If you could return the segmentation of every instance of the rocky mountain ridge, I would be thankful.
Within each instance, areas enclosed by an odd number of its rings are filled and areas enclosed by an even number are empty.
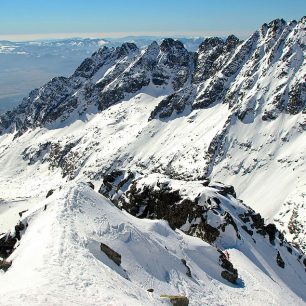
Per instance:
[[[226,39],[208,38],[201,43],[197,52],[188,52],[182,43],[173,39],[165,39],[159,44],[154,42],[142,51],[133,42],[114,48],[103,47],[82,62],[70,78],[57,77],[39,89],[33,90],[20,106],[0,116],[1,156],[4,162],[8,160],[11,153],[14,149],[25,164],[33,167],[46,166],[51,173],[58,170],[63,178],[74,179],[85,177],[100,181],[104,175],[118,167],[130,169],[143,169],[168,175],[173,178],[191,180],[209,177],[234,185],[243,199],[270,219],[278,223],[287,238],[305,247],[304,193],[305,181],[302,174],[305,168],[304,142],[305,136],[305,123],[304,119],[306,95],[305,78],[305,16],[299,21],[286,22],[278,19],[264,25],[244,42],[232,35]],[[77,122],[84,124],[85,130],[79,131],[68,130]],[[273,185],[274,191],[270,198],[267,192],[269,183]],[[64,133],[56,137],[56,130],[60,130]],[[33,140],[31,133],[37,133],[38,137]],[[106,142],[110,148],[101,150]],[[274,180],[279,180],[279,186],[275,186]],[[42,136],[49,131],[50,137]]]
[[[32,91],[27,99],[16,109],[1,117],[1,129],[2,133],[13,124],[20,131],[54,122],[61,117],[61,121],[65,120],[76,109],[80,115],[88,109],[89,105],[93,105],[100,110],[125,99],[127,95],[136,93],[149,87],[156,87],[155,90],[161,89],[181,98],[181,91],[185,92],[186,87],[195,94],[191,102],[183,96],[183,105],[192,104],[192,109],[208,107],[218,102],[228,103],[236,112],[240,120],[252,120],[261,107],[262,120],[274,120],[281,111],[296,115],[305,108],[306,91],[303,70],[305,66],[303,55],[305,51],[305,17],[298,22],[294,21],[287,23],[278,19],[264,25],[243,43],[231,34],[225,41],[219,38],[207,38],[199,47],[198,51],[194,53],[187,51],[181,42],[166,38],[159,45],[155,41],[142,52],[134,43],[124,43],[121,47],[113,48],[104,47],[85,60],[70,78],[59,77],[54,79],[40,89]],[[271,86],[272,75],[274,80],[278,78],[277,86]]]

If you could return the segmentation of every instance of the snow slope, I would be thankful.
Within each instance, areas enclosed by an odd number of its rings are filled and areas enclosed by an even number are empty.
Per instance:
[[[41,207],[27,212],[22,218],[23,222],[27,222],[28,226],[21,239],[20,244],[10,258],[13,262],[12,267],[5,273],[0,274],[0,283],[1,305],[14,305],[19,304],[32,305],[159,305],[168,302],[160,298],[160,294],[184,295],[189,297],[191,305],[304,305],[303,301],[289,289],[275,272],[266,265],[267,256],[256,261],[251,257],[257,254],[255,249],[250,248],[248,256],[237,249],[229,250],[231,258],[241,273],[238,285],[231,285],[220,277],[221,266],[217,263],[219,254],[214,247],[197,238],[188,236],[179,230],[173,231],[165,221],[138,219],[117,208],[108,200],[91,189],[84,183],[69,183],[62,190],[58,190],[49,198],[41,202]],[[101,241],[122,255],[122,262],[119,267],[100,250]],[[183,257],[192,271],[192,279],[186,275],[186,268],[181,261]],[[294,289],[305,293],[305,283],[298,281]],[[153,293],[146,292],[150,288],[154,289]]]
[[[129,100],[111,107],[100,113],[89,115],[87,119],[77,120],[65,127],[54,129],[39,129],[28,132],[12,141],[14,136],[10,134],[3,135],[0,140],[1,146],[1,185],[7,187],[0,191],[0,199],[16,201],[16,187],[21,197],[27,197],[28,183],[34,180],[38,196],[40,192],[46,193],[47,188],[44,181],[52,188],[67,179],[81,179],[85,177],[97,181],[97,187],[105,173],[115,168],[146,169],[191,179],[203,176],[209,164],[208,152],[215,138],[222,130],[230,113],[226,105],[222,104],[206,109],[196,110],[166,121],[154,120],[148,121],[150,114],[163,98],[144,94],[140,94]],[[210,176],[214,179],[235,186],[239,198],[259,212],[268,220],[277,220],[279,225],[285,232],[288,239],[297,242],[303,247],[305,243],[305,208],[304,204],[305,178],[305,133],[299,133],[296,120],[302,120],[302,113],[292,118],[285,114],[268,124],[258,119],[252,124],[245,125],[236,119],[230,127],[227,138],[230,143],[227,153],[220,161],[216,162]],[[291,233],[287,231],[291,221],[298,222],[297,230],[293,229]],[[257,131],[254,136],[254,125]],[[293,215],[297,209],[298,214]]]

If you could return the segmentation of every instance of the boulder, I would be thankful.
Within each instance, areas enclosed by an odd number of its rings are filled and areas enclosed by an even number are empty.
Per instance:
[[[50,197],[53,193],[55,190],[54,189],[50,189],[47,193],[46,198]]]
[[[253,222],[255,228],[258,229],[262,228],[264,225],[264,220],[258,212],[257,214],[255,214],[251,215],[251,218]]]
[[[110,259],[116,264],[119,266],[120,266],[121,262],[121,255],[115,251],[105,244],[103,243],[101,243],[100,247],[102,252],[104,252],[107,256]]]
[[[221,250],[217,250],[220,254],[219,259],[221,263],[221,267],[225,269],[226,269],[221,272],[221,276],[228,281],[234,284],[236,283],[238,277],[238,273],[237,269],[234,268],[233,265],[226,256]]]
[[[27,224],[23,224],[20,220],[19,223],[15,225],[15,232],[10,232],[4,235],[0,238],[0,257],[1,257],[5,259],[11,255],[15,248],[16,243],[17,243],[21,238],[22,231],[26,230]]]
[[[15,227],[15,238],[19,240],[21,239],[21,233],[20,235],[21,231],[23,231],[25,229],[25,225],[21,222],[19,222]]]
[[[265,230],[267,233],[269,237],[270,243],[273,244],[275,239],[275,234],[276,236],[277,229],[275,225],[270,223],[266,227],[265,225]]]
[[[6,235],[0,239],[0,257],[4,258],[4,259],[6,258],[13,252],[15,244],[16,244],[17,240],[16,238],[11,235]]]
[[[6,272],[12,264],[11,262],[6,260],[2,260],[2,262],[0,259],[0,270],[2,270]]]
[[[183,296],[166,295],[161,295],[161,298],[165,298],[169,299],[172,305],[175,306],[188,306],[189,304],[189,299],[187,297]]]
[[[284,268],[285,268],[285,263],[280,254],[279,251],[278,251],[276,259],[276,261],[279,267]]]
[[[233,270],[236,270],[232,273],[228,272],[230,271],[225,270],[221,272],[221,276],[228,281],[234,284],[236,284],[237,279],[238,277],[238,273],[236,269]]]

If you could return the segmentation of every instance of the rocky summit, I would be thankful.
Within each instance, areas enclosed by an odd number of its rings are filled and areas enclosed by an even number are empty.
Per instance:
[[[107,301],[111,304],[152,305],[181,303],[189,305],[235,305],[269,305],[273,302],[279,305],[304,305],[306,297],[306,222],[305,192],[306,188],[305,136],[306,90],[306,16],[298,21],[275,20],[263,25],[247,39],[243,41],[232,35],[225,38],[207,37],[195,52],[189,51],[180,40],[168,38],[141,48],[129,41],[117,47],[102,47],[85,59],[70,77],[56,77],[40,88],[32,90],[20,105],[0,116],[0,292],[2,305],[13,305],[17,298],[29,305],[35,296],[53,305],[61,295],[72,305],[88,305],[89,296],[99,306]],[[38,281],[33,285],[29,284],[28,277]]]

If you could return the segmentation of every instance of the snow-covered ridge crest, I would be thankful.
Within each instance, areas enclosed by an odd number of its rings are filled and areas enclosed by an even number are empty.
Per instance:
[[[168,303],[159,296],[164,295],[182,295],[188,297],[191,305],[218,305],[221,299],[225,305],[262,305],[273,301],[279,304],[290,304],[301,305],[305,286],[302,279],[298,279],[298,274],[293,274],[294,269],[287,270],[285,282],[282,269],[275,264],[275,252],[268,243],[256,242],[263,246],[260,253],[253,247],[248,247],[248,252],[237,249],[228,249],[230,258],[239,272],[239,282],[235,285],[231,285],[220,276],[223,269],[219,261],[220,253],[217,248],[197,238],[188,236],[181,231],[171,229],[165,221],[138,219],[119,209],[108,200],[94,191],[85,183],[70,183],[60,190],[56,190],[41,203],[41,207],[25,213],[20,222],[27,222],[27,227],[20,240],[19,245],[9,258],[13,262],[8,271],[0,275],[1,304],[6,305],[22,302],[26,304],[37,305],[43,303],[73,305],[77,304],[88,305],[106,303],[120,305],[156,305]],[[101,248],[101,244],[106,245],[122,257],[117,265],[105,252],[105,248]],[[297,261],[292,259],[290,254],[285,256],[286,263],[297,267]],[[242,237],[245,244],[252,243],[246,232]],[[294,292],[288,288],[294,283]]]

